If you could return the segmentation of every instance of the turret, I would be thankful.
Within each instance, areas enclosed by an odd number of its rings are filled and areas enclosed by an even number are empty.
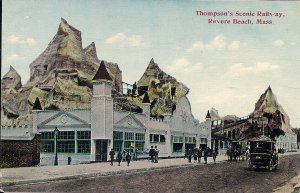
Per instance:
[[[93,79],[93,93],[91,101],[91,134],[92,144],[91,151],[92,160],[96,160],[96,144],[100,143],[103,144],[105,143],[107,147],[107,150],[113,147],[113,142],[109,139],[113,139],[113,100],[111,96],[112,84],[112,79],[109,74],[103,61],[102,61]]]
[[[211,121],[211,116],[209,110],[208,110],[207,114],[205,119],[207,120],[205,121]]]

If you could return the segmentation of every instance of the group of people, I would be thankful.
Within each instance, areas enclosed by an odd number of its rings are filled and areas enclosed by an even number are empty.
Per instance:
[[[158,163],[158,158],[159,150],[158,150],[156,145],[154,149],[152,145],[149,151],[149,156],[152,163]]]
[[[125,159],[127,163],[127,166],[129,166],[131,160],[131,156],[129,152],[130,151],[124,152],[125,154]],[[120,166],[121,161],[122,163],[123,156],[121,151],[119,151],[116,157],[116,159],[118,162],[118,166]],[[113,149],[111,149],[111,151],[109,153],[111,162],[111,166],[113,166],[114,159],[115,153]]]
[[[186,151],[185,156],[186,157],[188,158],[189,163],[191,163],[193,157],[195,164],[198,160],[198,163],[201,163],[201,158],[204,157],[204,163],[207,164],[207,158],[211,156],[213,157],[213,160],[215,164],[216,162],[216,158],[218,154],[218,150],[217,149],[213,149],[213,150],[208,147],[198,147],[200,148],[189,149]]]

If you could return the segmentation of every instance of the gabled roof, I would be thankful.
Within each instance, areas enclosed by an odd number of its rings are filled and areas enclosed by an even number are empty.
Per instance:
[[[42,110],[42,107],[40,101],[38,97],[36,97],[35,102],[34,102],[32,110]]]
[[[50,122],[54,120],[63,115],[65,115],[71,119],[75,120],[76,122],[77,120],[77,123],[73,123],[73,126],[80,125],[85,125],[89,126],[91,124],[77,116],[70,113],[66,111],[57,111],[58,113],[53,116],[50,117],[39,124],[38,127],[46,128],[50,124],[51,124]],[[69,124],[65,125],[68,126],[69,126]],[[60,126],[63,127],[63,125]],[[51,128],[51,125],[50,126]]]
[[[150,100],[147,92],[145,92],[144,97],[142,102],[143,104],[146,103],[150,103]]]
[[[112,81],[112,79],[109,74],[104,63],[104,61],[101,61],[100,65],[93,79],[94,80],[107,80]]]

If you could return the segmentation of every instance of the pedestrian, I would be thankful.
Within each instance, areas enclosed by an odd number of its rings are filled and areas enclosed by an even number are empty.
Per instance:
[[[187,155],[188,159],[188,162],[191,163],[192,155],[191,149],[188,149]]]
[[[122,156],[123,158],[121,151],[119,151],[117,155],[117,160],[120,167],[120,164],[122,160]]]
[[[208,150],[209,150],[208,147],[205,147],[204,152],[204,158],[205,164],[207,164]]]
[[[158,159],[159,149],[158,151],[157,146],[155,146],[155,163],[158,163]]]
[[[217,150],[215,148],[212,153],[212,157],[213,157],[214,164],[216,164]]]
[[[197,153],[198,151],[196,147],[193,152],[194,163],[196,163],[197,159],[197,155],[198,157]]]
[[[154,162],[154,158],[155,152],[154,153],[155,149],[154,151],[153,146],[151,146],[151,149],[149,151],[149,156],[152,163]]]
[[[128,151],[126,155],[127,166],[129,166],[131,158],[130,154],[129,153]]]
[[[138,153],[137,154],[138,150],[136,147],[135,151],[134,156],[135,154],[134,158],[135,156],[135,161],[139,160],[138,159],[137,155]]]
[[[113,149],[111,149],[111,151],[109,153],[111,161],[111,166],[113,166],[113,162],[115,153]]]
[[[201,147],[199,147],[198,154],[198,163],[202,162],[201,161],[201,159],[203,152],[203,151]]]

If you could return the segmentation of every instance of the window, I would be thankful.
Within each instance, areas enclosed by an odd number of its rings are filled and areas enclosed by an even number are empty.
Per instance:
[[[181,143],[174,143],[173,146],[173,152],[182,152],[183,146],[183,144]]]
[[[115,152],[117,152],[122,151],[122,147],[123,141],[114,141],[113,144],[113,148]]]
[[[42,132],[41,135],[41,152],[48,153],[53,153],[54,151],[54,132]]]
[[[113,148],[115,152],[123,151],[122,147],[123,148],[127,151],[137,149],[140,151],[144,149],[145,137],[145,133],[140,133],[126,132],[125,131],[123,135],[123,132],[114,131]],[[123,138],[124,136],[124,140],[123,142]]]
[[[62,139],[66,140],[70,139],[74,139],[74,131],[59,131],[58,134],[58,140]]]
[[[159,142],[159,135],[153,135],[153,142]]]
[[[130,149],[131,147],[132,142],[128,141],[125,141],[124,145],[124,149]]]
[[[86,139],[90,140],[91,138],[91,131],[77,131],[77,139]]]
[[[192,144],[196,143],[196,138],[194,137],[185,137],[185,143],[189,143]]]
[[[41,140],[46,139],[44,140],[50,139],[54,139],[54,132],[42,132],[41,135]]]
[[[165,136],[164,135],[154,134],[150,134],[150,142],[165,142]]]
[[[196,137],[193,137],[193,143],[196,143]]]
[[[123,132],[115,131],[113,133],[113,139],[116,140],[123,140]]]
[[[179,137],[178,136],[174,136],[173,141],[173,143],[179,143]]]
[[[90,153],[91,145],[91,131],[77,131],[77,153]]]
[[[183,143],[183,136],[179,136],[179,143]]]
[[[145,134],[143,133],[136,133],[135,136],[136,134],[135,139],[135,140],[142,141],[146,140],[145,139]]]
[[[207,144],[207,138],[200,138],[200,144]]]
[[[135,142],[135,148],[139,151],[143,151],[144,149],[144,142],[142,142],[138,141],[140,142]]]
[[[131,133],[125,132],[125,140],[134,140],[134,133]]]
[[[75,140],[74,131],[60,131],[58,132],[57,145],[57,151],[60,153],[75,153]]]
[[[41,140],[41,152],[49,153],[53,153],[54,151],[54,140]]]
[[[61,153],[74,153],[75,151],[75,142],[74,140],[72,141],[57,141],[58,143],[58,152]]]
[[[91,145],[91,144],[90,140],[79,140],[78,143],[78,153],[90,153]]]

